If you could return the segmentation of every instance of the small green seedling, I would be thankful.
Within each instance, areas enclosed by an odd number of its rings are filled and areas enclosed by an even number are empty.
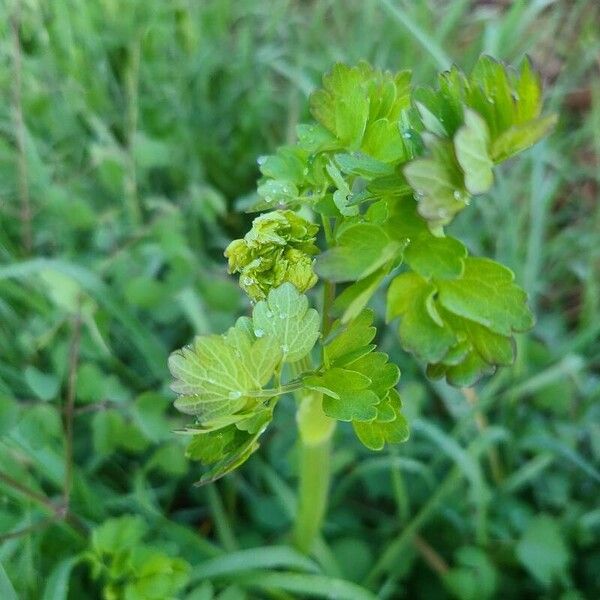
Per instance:
[[[493,185],[495,166],[534,144],[554,126],[555,116],[541,116],[541,86],[527,59],[517,72],[484,55],[468,77],[455,67],[439,76],[437,88],[413,88],[409,71],[394,73],[378,70],[365,63],[352,67],[337,63],[323,79],[323,87],[311,94],[310,107],[316,122],[297,126],[298,142],[259,160],[262,175],[254,210],[263,211],[244,238],[231,243],[225,252],[231,273],[239,273],[240,284],[253,303],[252,315],[241,317],[225,334],[204,336],[171,355],[169,364],[178,397],[174,406],[195,419],[183,432],[191,437],[186,455],[209,467],[200,481],[211,482],[241,465],[259,446],[259,439],[269,425],[278,402],[293,392],[296,398],[300,449],[300,481],[296,542],[304,551],[310,550],[325,512],[332,433],[338,421],[350,422],[359,440],[372,451],[407,440],[410,433],[397,389],[400,371],[375,345],[374,312],[366,307],[377,289],[387,284],[387,321],[398,318],[401,347],[426,364],[427,376],[465,387],[515,360],[514,333],[528,330],[534,322],[523,291],[508,268],[487,258],[470,256],[465,244],[443,232],[454,217]],[[317,313],[304,294],[321,282],[322,299]]]

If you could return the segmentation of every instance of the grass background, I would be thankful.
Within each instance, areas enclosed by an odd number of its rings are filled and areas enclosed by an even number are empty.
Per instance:
[[[353,581],[382,598],[596,598],[600,596],[600,378],[600,206],[598,202],[600,139],[600,8],[594,0],[453,1],[213,0],[5,0],[0,7],[0,388],[0,596],[4,598],[101,598],[107,579],[96,579],[83,555],[90,549],[89,531],[117,515],[141,514],[150,529],[139,543],[189,562],[192,580],[176,597],[233,600],[246,598],[363,597],[348,583],[335,597],[331,578]],[[237,473],[206,489],[192,488],[198,469],[183,459],[181,441],[171,433],[179,421],[170,405],[166,356],[197,333],[220,332],[248,308],[234,280],[226,276],[222,251],[229,240],[245,233],[249,219],[235,209],[254,188],[257,157],[294,138],[294,126],[307,117],[307,96],[333,62],[366,60],[391,69],[413,68],[416,81],[426,83],[453,61],[467,71],[482,51],[514,64],[527,52],[545,79],[547,107],[561,115],[556,133],[501,172],[492,191],[459,217],[452,227],[475,254],[486,254],[510,266],[530,295],[538,321],[533,333],[520,337],[517,363],[468,391],[426,381],[418,364],[400,351],[393,327],[381,328],[381,343],[402,368],[401,393],[414,430],[410,441],[396,450],[375,455],[362,450],[344,427],[337,431],[333,493],[323,538],[310,565],[283,547],[294,511],[294,417],[291,403],[281,409],[261,452]]]

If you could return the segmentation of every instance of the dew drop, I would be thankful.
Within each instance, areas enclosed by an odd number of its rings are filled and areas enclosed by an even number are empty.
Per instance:
[[[287,353],[289,350],[289,349],[288,345],[284,344],[280,346],[283,353]]]
[[[283,313],[282,312],[279,316],[280,319],[283,320],[287,318],[287,314]]]
[[[260,338],[264,336],[264,331],[261,329],[254,329],[254,333],[257,338]]]
[[[272,197],[267,195],[264,199],[266,200],[264,201],[268,203],[272,202],[273,198]]]
[[[263,155],[258,157],[257,160],[258,165],[261,166],[267,161],[267,156]]]
[[[244,285],[251,285],[254,283],[254,279],[250,277],[244,277],[243,280]]]
[[[405,131],[403,134],[403,138],[405,139],[409,139],[413,136],[412,135],[409,131]]]
[[[239,391],[230,391],[228,397],[233,400],[240,398],[242,395],[243,394]]]
[[[453,194],[453,195],[456,200],[460,200],[462,198],[462,194],[459,190],[455,190]]]
[[[272,311],[268,310],[265,314],[267,318],[272,318],[273,316],[273,315]]]

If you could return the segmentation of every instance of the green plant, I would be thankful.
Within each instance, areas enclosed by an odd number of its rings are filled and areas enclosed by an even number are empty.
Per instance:
[[[455,67],[441,74],[436,88],[412,88],[410,71],[393,73],[377,70],[365,63],[352,67],[337,63],[309,99],[315,123],[297,127],[298,142],[259,160],[262,177],[253,211],[271,210],[255,219],[249,233],[226,248],[230,272],[240,272],[240,284],[254,303],[251,317],[243,316],[223,335],[199,336],[191,345],[173,353],[169,360],[179,410],[196,418],[182,433],[191,436],[186,456],[209,466],[199,482],[211,482],[241,465],[256,449],[280,399],[292,392],[297,400],[300,478],[295,543],[305,552],[311,551],[326,508],[332,435],[337,421],[350,422],[361,443],[373,450],[408,440],[409,432],[396,386],[401,372],[375,344],[374,313],[366,307],[376,290],[387,283],[387,319],[400,318],[399,335],[402,347],[427,365],[427,376],[465,387],[515,359],[514,333],[528,330],[534,323],[525,295],[509,269],[491,259],[470,256],[465,244],[445,234],[444,229],[475,198],[491,189],[495,166],[535,143],[554,126],[555,116],[541,116],[541,86],[527,59],[516,72],[483,55],[468,77]],[[318,313],[303,294],[318,281],[322,280],[322,301]],[[321,220],[321,253],[316,245],[318,226],[310,220],[316,215]]]

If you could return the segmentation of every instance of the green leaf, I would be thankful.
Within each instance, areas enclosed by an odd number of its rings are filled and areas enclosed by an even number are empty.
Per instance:
[[[256,304],[253,311],[253,321],[254,333],[258,338],[265,336],[276,343],[281,352],[283,362],[295,362],[305,357],[312,349],[319,336],[319,316],[316,310],[308,307],[308,300],[306,296],[300,294],[292,284],[286,283],[281,286],[270,291],[266,300]]]
[[[347,368],[362,374],[370,379],[370,383],[369,388],[376,393],[379,398],[383,399],[387,396],[389,389],[394,387],[398,382],[400,375],[399,369],[395,364],[388,362],[389,358],[388,355],[382,352],[370,352],[347,364]]]
[[[352,196],[352,191],[349,186],[349,185],[333,162],[329,162],[326,166],[326,170],[335,185],[337,189],[333,194],[333,201],[342,216],[356,216],[358,213],[358,207],[350,205],[350,200]]]
[[[169,368],[175,380],[171,388],[181,396],[175,402],[175,406],[182,412],[196,416],[199,420],[209,420],[233,414],[239,411],[247,405],[254,392],[259,391],[271,378],[275,368],[282,358],[282,344],[276,339],[266,335],[257,339],[241,322],[230,328],[226,335],[210,335],[196,338],[193,344],[174,352],[169,358]]]
[[[11,582],[7,575],[5,569],[0,561],[0,596],[5,600],[18,600],[17,595]]]
[[[301,597],[329,598],[334,597],[344,600],[377,600],[377,596],[365,588],[354,583],[339,579],[321,575],[303,574],[289,572],[265,571],[255,570],[240,575],[235,579],[242,585],[267,592],[274,589],[286,591]]]
[[[365,278],[360,280],[345,288],[336,298],[333,305],[333,310],[338,314],[342,313],[341,322],[348,323],[357,317],[364,309],[367,304],[378,289],[388,273],[391,265],[384,266]]]
[[[312,154],[327,150],[332,150],[339,147],[339,143],[333,134],[324,127],[318,124],[298,124],[296,128],[296,132],[298,139],[298,144],[300,148]]]
[[[121,517],[109,519],[92,531],[91,542],[92,547],[98,555],[106,554],[113,555],[132,548],[140,543],[145,535],[148,529],[146,524],[141,517],[137,516],[126,515]]]
[[[304,170],[308,156],[307,152],[297,147],[289,146],[283,146],[277,149],[276,154],[260,158],[258,160],[261,173],[266,176],[276,180],[285,181],[298,185],[303,183],[305,176]]]
[[[288,546],[271,546],[267,547],[252,548],[229,553],[203,562],[192,570],[191,577],[191,583],[202,581],[207,579],[259,569],[272,569],[284,567],[298,571],[316,572],[320,569],[312,560]]]
[[[365,278],[398,255],[402,248],[401,244],[389,238],[385,230],[380,226],[370,223],[357,223],[348,225],[338,235],[335,246],[318,256],[315,265],[316,272],[323,278],[333,282],[353,281]]]
[[[60,384],[60,380],[53,374],[44,373],[30,365],[26,367],[24,372],[25,380],[32,391],[38,398],[44,401],[48,401],[56,397]]]
[[[467,255],[467,251],[463,244],[454,238],[448,237],[435,237],[431,235],[427,237],[423,236],[411,240],[404,252],[404,259],[410,268],[425,278],[448,279],[454,279],[460,277],[464,270],[464,259]]]
[[[400,130],[398,121],[382,118],[372,123],[367,127],[361,147],[361,151],[379,161],[386,163],[393,163],[399,161],[405,162],[410,156],[404,145],[403,138]]]
[[[547,515],[540,515],[531,519],[527,528],[516,548],[517,557],[523,566],[543,585],[549,587],[555,582],[559,582],[564,585],[567,581],[567,570],[569,563],[569,550],[565,543],[556,520]]]
[[[414,91],[413,98],[423,125],[426,130],[441,137],[452,137],[463,122],[463,106],[468,88],[468,84],[465,75],[454,65],[450,70],[440,74],[438,80],[438,90],[427,88],[418,88]]]
[[[19,411],[17,402],[13,399],[0,393],[0,436],[3,436],[9,432],[18,421]]]
[[[404,273],[395,278],[389,287],[388,296],[387,321],[401,315],[399,333],[401,342],[404,349],[429,362],[435,363],[441,360],[456,340],[455,335],[441,319],[435,308],[434,297],[437,291],[435,286],[415,273]]]
[[[460,279],[438,281],[439,303],[452,313],[478,323],[499,334],[509,336],[515,331],[525,331],[533,326],[533,317],[526,304],[527,294],[514,283],[514,274],[507,268],[489,259],[469,257],[465,261],[465,271]]]
[[[270,418],[267,420],[265,415],[264,425],[259,431],[252,433],[238,431],[235,437],[226,448],[221,459],[205,473],[204,473],[196,485],[202,485],[213,482],[234,470],[243,464],[259,447],[258,439],[266,429]],[[206,435],[213,435],[218,432],[214,432]]]
[[[356,175],[368,180],[378,177],[388,176],[394,174],[394,168],[383,162],[360,152],[352,152],[354,153],[335,154],[335,161],[341,172],[347,175]]]
[[[487,191],[493,185],[493,163],[489,155],[489,147],[490,139],[487,125],[479,115],[471,110],[465,110],[464,124],[455,135],[454,144],[457,159],[464,173],[466,189],[472,194],[480,194]]]
[[[494,566],[484,551],[478,548],[470,546],[464,546],[456,552],[456,559],[459,565],[449,570],[444,576],[444,583],[457,599],[464,600],[484,600],[494,597],[497,590],[497,574]]]
[[[367,421],[375,419],[377,415],[376,406],[380,400],[376,393],[369,388],[372,382],[370,378],[356,371],[334,367],[328,370],[321,376],[311,376],[305,379],[304,383],[306,387],[320,391],[326,394],[323,398],[323,410],[326,415],[332,418],[343,421]]]
[[[515,106],[512,89],[509,80],[507,70],[501,63],[489,56],[482,55],[476,64],[469,78],[469,87],[467,104],[484,119],[489,129],[491,138],[495,139],[501,132],[506,130],[515,121]]]
[[[229,425],[214,431],[194,435],[186,451],[186,455],[189,459],[199,461],[205,465],[213,465],[200,479],[199,484],[209,483],[225,475],[243,464],[259,447],[258,439],[266,429],[272,418],[273,412],[272,408],[265,408],[256,412],[251,416],[252,426],[243,429],[239,423]]]
[[[358,67],[352,67],[342,64],[335,64],[331,71],[323,76],[323,88],[313,92],[310,98],[310,104],[311,112],[315,119],[337,137],[344,146],[350,149],[358,149],[363,137],[369,113],[369,102],[363,70]]]
[[[456,364],[445,368],[445,376],[449,384],[458,387],[469,387],[473,385],[483,376],[493,374],[496,366],[488,364],[477,352],[470,351]],[[444,368],[443,362],[440,366]]]
[[[491,156],[495,162],[501,162],[522,151],[532,146],[545,136],[553,129],[557,122],[557,115],[552,114],[525,123],[514,125],[502,133],[493,143],[491,149]]]
[[[258,186],[257,191],[267,204],[278,205],[286,205],[295,201],[299,194],[298,188],[296,186],[292,181],[273,179],[269,179]]]
[[[464,258],[465,269],[462,275],[453,279],[432,278],[428,280],[416,273],[404,273],[395,278],[388,291],[388,319],[401,316],[399,332],[403,348],[428,362],[427,375],[435,379],[445,376],[449,383],[460,386],[472,385],[484,374],[493,373],[497,365],[510,365],[515,358],[513,332],[525,330],[532,325],[532,316],[526,304],[526,296],[522,289],[514,284],[512,271],[488,259]]]
[[[386,443],[394,444],[406,442],[409,437],[409,431],[408,424],[404,416],[401,412],[401,405],[400,398],[396,390],[392,389],[383,403],[386,407],[378,406],[378,416],[374,421],[368,422],[363,422],[353,421],[353,427],[355,432],[360,441],[368,448],[372,450],[378,451],[383,449]],[[393,418],[389,419],[383,409],[388,407],[392,412]]]
[[[57,563],[52,570],[45,585],[42,600],[67,600],[69,593],[69,585],[72,570],[80,559],[76,556],[72,556]]]
[[[460,276],[465,268],[463,259],[467,256],[467,251],[463,244],[454,238],[448,237],[438,237],[432,234],[425,220],[417,213],[417,204],[412,198],[406,197],[388,203],[390,213],[386,225],[386,230],[390,237],[406,244],[403,254],[403,260],[410,268],[426,278],[455,278]]]
[[[397,384],[400,374],[398,367],[388,361],[388,356],[381,352],[373,352],[375,345],[371,344],[376,332],[372,324],[374,313],[370,310],[365,310],[347,324],[338,321],[333,324],[331,332],[324,344],[324,372],[306,377],[303,382],[306,387],[320,392],[324,394],[322,405],[324,413],[332,418],[344,421],[372,421],[380,415],[383,421],[387,412],[388,420],[393,420],[392,407],[382,407],[391,390]]]
[[[540,115],[542,102],[542,87],[540,77],[534,70],[528,57],[525,57],[521,64],[518,81],[516,84],[517,99],[516,108],[518,122],[525,122],[537,119]]]
[[[376,334],[376,328],[372,325],[374,314],[372,310],[366,309],[353,320],[347,324],[337,321],[333,324],[330,334],[324,344],[324,353],[327,364],[335,366],[343,366],[363,355],[373,350],[375,346],[371,344]]]
[[[418,213],[427,220],[432,227],[437,227],[449,223],[457,213],[465,208],[469,200],[469,194],[465,191],[463,174],[457,161],[452,144],[447,141],[437,139],[429,141],[429,147],[432,153],[432,158],[420,158],[413,161],[404,167],[403,173],[414,191],[418,204]]]
[[[475,322],[452,315],[444,311],[443,316],[445,322],[449,323],[453,330],[458,333],[459,338],[468,340],[472,346],[479,354],[484,361],[492,365],[500,365],[507,366],[513,363],[514,357],[514,341],[512,337],[501,335]],[[444,358],[444,364],[453,365],[452,357],[447,355]]]

